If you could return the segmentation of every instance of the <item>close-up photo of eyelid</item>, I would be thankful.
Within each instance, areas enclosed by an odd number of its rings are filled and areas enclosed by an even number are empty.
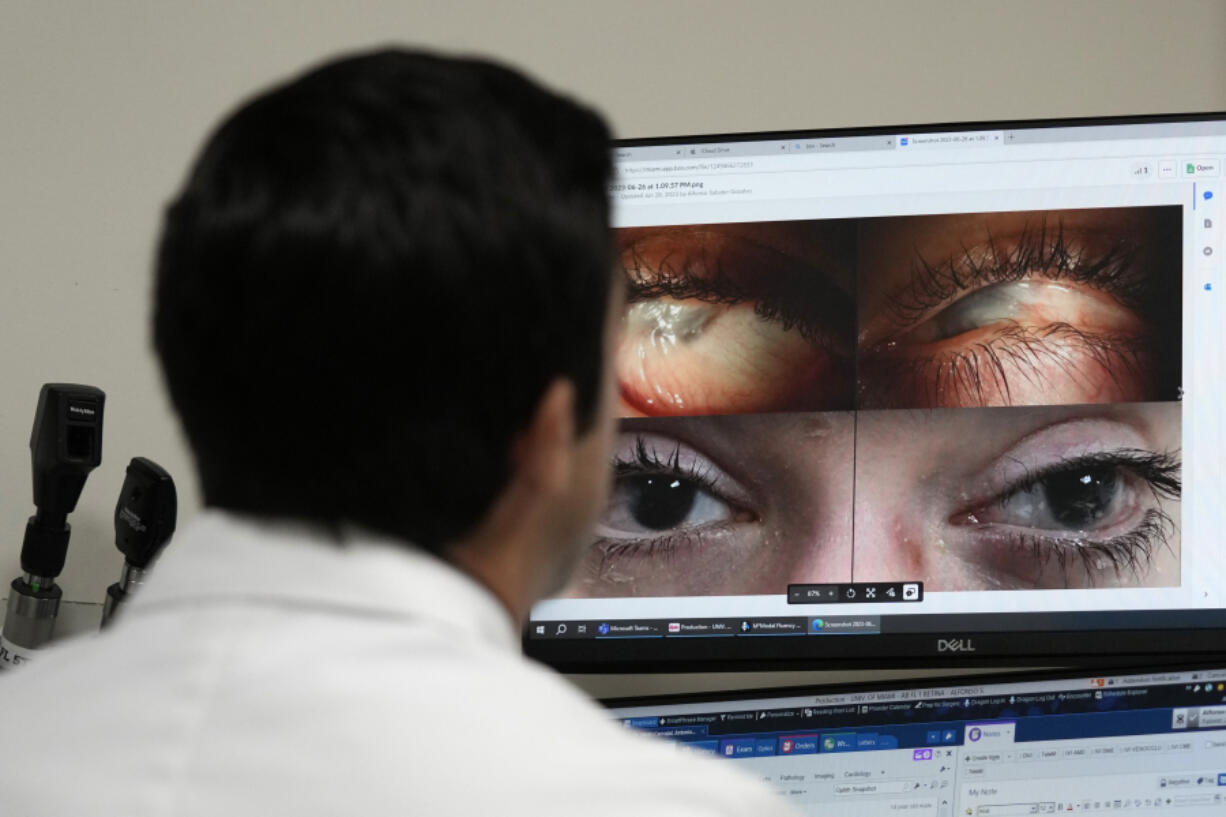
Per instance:
[[[910,354],[866,354],[861,357],[860,397],[863,408],[912,406],[931,407],[1033,405],[1063,403],[1112,402],[1145,397],[1137,388],[1151,358],[1145,338],[1126,334],[1089,332],[1062,321],[1035,328],[1013,319],[977,332],[975,337],[957,348]]]
[[[610,499],[596,527],[595,536],[573,592],[579,595],[665,595],[695,592],[687,582],[719,568],[720,556],[729,547],[738,547],[745,534],[738,532],[758,521],[753,498],[737,481],[708,456],[680,440],[652,432],[622,432],[611,463],[614,476]]]
[[[752,502],[736,482],[706,456],[690,449],[681,442],[634,433],[630,449],[620,448],[612,463],[615,484],[609,510],[597,527],[598,534],[610,539],[648,539],[672,532],[695,529],[723,523],[756,521],[756,514],[746,506]]]
[[[857,406],[861,408],[903,408],[1100,403],[1179,399],[1181,228],[1176,207],[880,219],[865,226],[857,367]]]
[[[902,576],[924,581],[931,592],[1119,587],[1167,587],[1180,585],[1181,404],[1175,401],[1115,405],[921,409],[858,412],[856,438],[855,581],[883,581]]]
[[[611,458],[612,486],[609,500],[597,523],[581,566],[567,593],[570,597],[731,595],[780,592],[789,582],[846,581],[850,577],[854,420],[850,412],[830,412],[623,419]]]
[[[1139,248],[1130,235],[1099,237],[1095,241],[1085,232],[1067,228],[1058,215],[1051,219],[1044,213],[1025,223],[1015,235],[993,235],[990,226],[984,226],[982,239],[970,245],[961,244],[957,252],[937,262],[915,251],[909,260],[910,276],[885,299],[886,307],[881,316],[875,316],[861,332],[862,342],[883,323],[895,331],[918,324],[942,307],[948,306],[961,296],[993,286],[1033,279],[1082,285],[1107,294],[1129,308],[1141,307],[1146,289],[1144,275],[1137,267]]]
[[[757,239],[731,234],[714,227],[650,233],[624,244],[620,263],[627,283],[627,301],[631,304],[665,298],[679,301],[692,300],[715,305],[751,305],[759,317],[779,323],[784,329],[794,329],[809,341],[842,354],[850,354],[854,330],[853,295],[838,284],[838,276],[823,259],[802,257],[793,252]]]
[[[852,279],[853,222],[798,222],[622,230],[621,268],[628,288],[624,332],[616,363],[624,413],[629,416],[688,415],[851,408],[855,321]]]
[[[982,563],[984,572],[1003,582],[1006,574],[1019,587],[1086,587],[1179,582],[1179,574],[1154,575],[1154,567],[1168,557],[1178,559],[1178,512],[1181,489],[1181,463],[1178,450],[1144,445],[1147,435],[1134,425],[1106,418],[1085,417],[1039,429],[1002,456],[985,476],[968,482],[980,486],[980,496],[971,496],[947,520],[964,560]],[[1171,403],[1139,407],[1139,415],[1151,422],[1177,422],[1179,405]]]
[[[615,494],[597,530],[574,596],[775,593],[795,576],[829,578],[829,555],[845,551],[844,570],[860,582],[904,575],[930,582],[933,591],[1171,585],[1179,583],[1179,439],[1179,355],[1181,344],[1182,223],[1176,206],[868,218],[838,222],[739,224],[624,229],[618,232],[627,297],[615,367],[624,418],[622,443],[613,463]],[[837,381],[840,361],[855,399],[835,407],[848,421],[851,444],[849,513],[844,525],[823,489],[837,480],[840,462],[812,460],[797,469],[801,447],[771,447],[798,401],[806,407]],[[929,460],[966,470],[938,496]],[[1008,439],[1028,427],[1047,448]],[[833,254],[813,250],[824,236],[842,248]],[[970,465],[993,450],[999,466]],[[1142,429],[1151,419],[1163,433],[1153,436]]]
[[[995,571],[1007,570],[1022,581],[1038,586],[1076,587],[1144,583],[1155,560],[1165,554],[1175,555],[1171,545],[1178,526],[1165,500],[1178,500],[1180,493],[1180,462],[1177,453],[1122,448],[1058,461],[1022,478],[986,506],[956,514],[949,522],[970,532],[973,548],[983,548]]]

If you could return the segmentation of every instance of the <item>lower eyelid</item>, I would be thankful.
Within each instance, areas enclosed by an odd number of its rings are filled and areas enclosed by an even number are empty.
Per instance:
[[[677,539],[689,536],[684,534],[680,537],[675,534],[666,534],[655,538],[645,539],[602,537],[592,542],[592,548],[600,554],[599,568],[601,575],[614,564],[619,563],[628,558],[637,560],[663,554],[672,554],[677,544]]]
[[[747,537],[733,522],[704,528],[671,532],[651,539],[597,539],[592,543],[583,580],[589,591],[598,591],[603,588],[613,595],[689,595],[689,581],[703,583],[703,569],[720,563],[737,550],[753,546],[751,537]]]
[[[1061,543],[1072,546],[1081,543],[1093,543],[1107,541],[1133,532],[1142,524],[1150,509],[1142,510],[1138,504],[1130,510],[1127,517],[1102,528],[1088,531],[1056,528],[1043,528],[1026,525],[1014,525],[1007,522],[991,522],[977,525],[969,537],[994,544],[1006,543],[1020,537],[1057,544]]]
[[[861,356],[861,407],[915,407],[1051,404],[1049,388],[1070,385],[1083,387],[1078,399],[1058,402],[1111,402],[1103,393],[1124,401],[1139,399],[1145,383],[1140,382],[1146,368],[1144,338],[1089,333],[1067,324],[1053,324],[1039,329],[1014,323],[978,331],[978,338],[955,349],[939,349],[940,342],[917,348],[886,347],[869,350]],[[1042,392],[1037,400],[1017,400],[1015,393],[1029,388]],[[1082,355],[1082,361],[1071,359],[1071,353]]]
[[[593,548],[600,551],[603,561],[626,557],[637,559],[643,559],[661,556],[672,557],[691,549],[700,549],[713,537],[722,536],[732,526],[728,521],[701,527],[662,531],[656,536],[623,537],[602,536],[592,543]]]
[[[1170,538],[1175,526],[1169,515],[1158,509],[1150,509],[1126,532],[1106,539],[1078,539],[1025,531],[982,531],[960,546],[966,548],[964,558],[977,565],[993,585],[1008,585],[1000,578],[1002,573],[1014,578],[1018,590],[1027,587],[1084,587],[1114,578],[1137,579],[1146,575],[1161,552],[1170,549]]]
[[[1034,540],[1032,544],[1044,548],[1045,561],[1039,568],[1047,568],[1054,559],[1066,581],[1073,577],[1069,569],[1082,571],[1091,587],[1097,578],[1141,579],[1147,574],[1163,550],[1170,551],[1170,538],[1176,528],[1170,516],[1160,509],[1152,508],[1144,513],[1136,525],[1126,532],[1107,539],[1087,540],[1074,540],[1055,538]]]

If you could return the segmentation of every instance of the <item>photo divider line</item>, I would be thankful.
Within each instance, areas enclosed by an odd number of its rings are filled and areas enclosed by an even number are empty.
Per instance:
[[[849,581],[855,582],[856,531],[855,533],[856,513],[857,467],[858,445],[858,417],[859,411],[852,411],[853,427],[852,435],[853,443],[852,474],[850,546],[851,550],[850,565],[850,576]]]

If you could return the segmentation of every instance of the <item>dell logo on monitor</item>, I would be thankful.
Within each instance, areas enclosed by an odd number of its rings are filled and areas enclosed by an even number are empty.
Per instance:
[[[938,652],[975,652],[976,650],[970,638],[964,639],[938,639],[937,644],[937,648]]]

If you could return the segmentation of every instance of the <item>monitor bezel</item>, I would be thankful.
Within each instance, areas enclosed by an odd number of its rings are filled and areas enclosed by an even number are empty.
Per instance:
[[[1089,667],[1061,667],[1057,668],[1025,668],[1005,671],[955,675],[928,675],[885,679],[742,689],[712,690],[694,692],[599,698],[598,703],[608,710],[628,708],[791,698],[907,690],[927,688],[980,686],[1083,679]],[[1207,661],[1112,666],[1094,665],[1095,675],[1105,678],[1147,674],[1226,670],[1226,655],[1219,655],[1216,659]]]
[[[937,633],[867,635],[836,639],[807,636],[789,638],[649,639],[604,640],[530,638],[527,622],[521,635],[524,654],[565,673],[588,673],[804,670],[834,668],[916,668],[933,666],[934,659],[944,666],[961,667],[1023,665],[1055,661],[1063,666],[1113,666],[1148,660],[1187,662],[1205,657],[1226,656],[1226,626],[1111,630],[1063,630],[1032,632],[1005,632],[955,628]],[[993,120],[628,138],[614,140],[611,149],[669,145],[868,136],[916,132],[931,133],[984,130],[1017,130],[1226,121],[1226,111],[1045,119]],[[975,650],[951,653],[940,649],[940,643],[969,639]],[[1226,615],[1226,608],[1188,609],[1178,612]]]

